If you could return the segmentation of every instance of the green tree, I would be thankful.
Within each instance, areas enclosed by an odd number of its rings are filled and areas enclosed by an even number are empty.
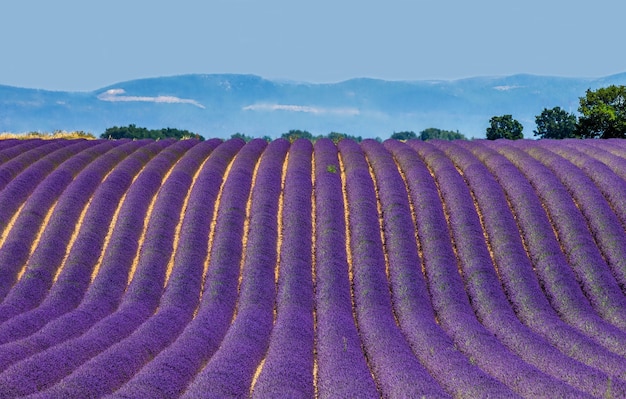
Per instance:
[[[416,139],[417,137],[416,133],[412,131],[403,131],[399,132],[395,132],[391,135],[390,139],[401,140],[405,140]]]
[[[243,133],[238,132],[233,134],[230,137],[230,139],[239,138],[247,142],[251,141],[256,138],[254,136],[250,136]],[[267,142],[271,142],[272,138],[267,135],[265,135],[261,138]]]
[[[249,136],[245,134],[237,132],[231,135],[230,138],[233,139],[239,138],[247,142],[251,141],[254,138],[251,136]]]
[[[155,130],[149,130],[150,138],[157,139],[175,138],[176,139],[193,139],[204,140],[203,136],[195,133],[189,132],[191,131],[166,127],[168,128],[164,128]]]
[[[334,143],[338,143],[340,141],[344,139],[349,139],[353,140],[357,142],[361,142],[362,141],[362,137],[360,136],[356,136],[350,135],[343,133],[334,132],[330,132],[329,134],[325,136],[321,136],[321,137],[325,137],[331,139]]]
[[[626,86],[621,85],[619,86],[612,85],[605,88],[601,88],[594,91],[588,89],[585,96],[580,98],[580,106],[578,110],[581,114],[577,127],[577,134],[583,138],[626,138]]]
[[[433,139],[448,140],[455,140],[459,139],[466,140],[467,138],[457,130],[456,132],[452,131],[444,130],[436,128],[428,128],[422,131],[421,131],[419,135],[419,139],[424,141]]]
[[[118,127],[119,126],[114,126],[106,129],[104,133],[101,134],[100,138],[111,139],[121,139],[125,138],[136,139],[140,139],[149,138],[149,134],[148,129],[142,127],[138,127],[134,124],[129,124],[131,125]]]
[[[560,139],[576,137],[576,133],[577,119],[575,115],[564,110],[557,106],[551,109],[544,108],[540,115],[536,116],[535,121],[538,129],[533,131],[535,136],[547,139]]]
[[[281,137],[290,141],[290,142],[294,142],[296,140],[300,138],[303,138],[308,139],[313,141],[314,137],[311,133],[305,130],[292,129],[287,132],[282,134]]]
[[[520,122],[512,118],[512,115],[508,114],[507,115],[495,116],[490,119],[490,126],[486,130],[486,135],[487,139],[492,140],[502,138],[514,140],[523,138],[523,127]]]

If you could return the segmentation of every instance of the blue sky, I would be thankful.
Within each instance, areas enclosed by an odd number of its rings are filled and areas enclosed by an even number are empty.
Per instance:
[[[55,90],[94,90],[117,82],[139,78],[194,73],[250,73],[268,78],[315,82],[334,82],[357,77],[367,77],[396,80],[450,79],[478,76],[524,73],[561,76],[598,77],[626,71],[626,56],[622,48],[624,33],[623,17],[626,13],[626,3],[620,0],[595,0],[591,3],[560,0],[535,0],[517,1],[495,0],[388,0],[384,1],[328,0],[303,1],[295,0],[118,0],[96,1],[74,0],[3,0],[0,4],[0,84]]]

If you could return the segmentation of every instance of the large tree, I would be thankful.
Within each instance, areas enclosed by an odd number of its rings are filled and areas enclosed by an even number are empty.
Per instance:
[[[512,118],[512,115],[508,114],[507,115],[495,116],[490,119],[490,126],[486,130],[486,135],[487,139],[492,140],[500,139],[501,138],[514,140],[523,138],[523,127],[520,122]]]
[[[535,118],[537,129],[533,131],[535,136],[547,139],[559,139],[576,137],[577,119],[575,115],[564,110],[557,106],[551,109],[544,108],[540,115]]]
[[[585,96],[580,98],[580,106],[578,110],[581,114],[578,125],[577,133],[580,137],[587,138],[626,138],[626,86],[621,85],[619,86],[611,85],[611,86],[594,90],[588,89]]]

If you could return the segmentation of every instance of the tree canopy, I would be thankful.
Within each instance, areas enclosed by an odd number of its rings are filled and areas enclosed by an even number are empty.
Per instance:
[[[120,127],[114,126],[106,129],[105,132],[101,134],[100,138],[107,139],[120,139],[124,138],[133,139],[163,139],[170,138],[181,139],[192,138],[200,140],[204,140],[204,137],[198,134],[189,131],[172,128],[167,128],[151,130],[144,127],[138,127],[134,124],[129,124],[131,125]]]
[[[238,138],[243,140],[246,142],[252,141],[255,137],[247,135],[243,133],[238,132],[233,134],[229,137],[232,139]],[[261,138],[265,140],[265,141],[270,142],[272,141],[271,137],[270,137],[266,135]]]
[[[291,142],[301,138],[308,139],[313,142],[319,139],[326,138],[330,139],[336,143],[344,139],[349,139],[353,140],[357,142],[360,142],[364,139],[360,136],[356,136],[332,131],[326,135],[319,135],[315,136],[307,130],[292,129],[287,132],[282,134],[281,137],[290,141]]]
[[[391,135],[390,139],[401,140],[405,140],[416,139],[417,137],[416,133],[412,131],[403,131],[399,132],[395,132]]]
[[[292,142],[300,138],[303,138],[308,139],[313,141],[314,140],[314,136],[309,132],[305,130],[293,129],[287,132],[282,134],[281,137],[288,140]]]
[[[325,136],[321,136],[318,138],[325,137],[331,139],[334,143],[338,143],[340,141],[344,139],[349,139],[353,140],[357,142],[361,142],[363,140],[361,136],[355,136],[343,133],[335,132],[331,132],[327,135]]]
[[[581,114],[578,125],[577,134],[583,138],[626,138],[626,86],[621,86],[612,85],[607,87],[594,90],[587,89],[585,97],[580,97],[580,106],[578,110]]]
[[[537,129],[533,131],[535,136],[547,139],[559,139],[576,137],[577,119],[575,115],[564,110],[557,106],[551,109],[544,108],[540,115],[535,118]]]
[[[514,140],[523,138],[523,127],[521,123],[513,118],[509,113],[508,115],[495,116],[490,119],[490,125],[486,130],[486,135],[487,139],[492,140],[500,139],[501,138]]]
[[[452,131],[435,128],[428,128],[424,130],[419,133],[419,139],[424,141],[433,139],[446,140],[455,140],[459,139],[466,140],[467,138],[457,130],[456,132]]]

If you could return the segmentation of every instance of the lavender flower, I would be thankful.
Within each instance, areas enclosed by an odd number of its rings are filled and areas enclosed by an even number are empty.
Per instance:
[[[184,397],[213,396],[232,396],[247,397],[255,370],[266,350],[273,321],[272,312],[275,294],[274,277],[274,267],[276,263],[276,243],[277,239],[276,216],[281,185],[281,175],[283,160],[289,147],[288,140],[279,140],[271,143],[265,150],[259,162],[257,175],[252,187],[247,244],[245,250],[236,316],[227,332],[218,350],[195,378],[186,391]]]
[[[350,245],[352,253],[354,294],[357,319],[366,354],[371,362],[371,367],[377,383],[383,395],[393,397],[401,396],[416,397],[423,395],[438,397],[447,397],[447,395],[416,358],[398,326],[394,318],[387,278],[385,274],[385,262],[380,233],[375,191],[366,160],[360,147],[352,141],[343,140],[338,145],[345,168],[346,185],[349,214]]]
[[[29,358],[14,364],[0,375],[0,380],[5,381],[0,386],[8,392],[14,391],[26,393],[31,393],[33,388],[40,389],[44,386],[50,386],[89,358],[114,342],[121,336],[128,335],[140,321],[150,313],[149,302],[134,308],[128,300],[125,311],[120,311],[98,322],[97,327],[89,329],[89,333],[65,342],[69,338],[86,331],[98,320],[93,317],[105,316],[97,310],[113,311],[125,289],[128,269],[123,267],[124,261],[129,267],[134,257],[134,251],[130,252],[122,250],[112,241],[110,247],[115,249],[119,256],[115,263],[103,266],[116,269],[110,273],[99,274],[99,276],[107,275],[107,281],[97,282],[97,277],[87,293],[87,300],[98,290],[100,294],[92,307],[88,305],[79,307],[78,312],[72,312],[55,324],[47,324],[46,329],[57,330],[55,335],[44,334],[45,339],[39,350],[46,349]],[[143,219],[141,208],[147,209],[151,197],[150,192],[156,193],[161,184],[161,180],[166,170],[182,155],[189,144],[184,142],[180,142],[162,152],[164,156],[153,159],[154,167],[145,169],[140,177],[145,177],[136,181],[135,192],[127,198],[129,206],[134,205],[126,212]],[[137,247],[137,239],[120,238],[127,245],[125,249]],[[137,233],[136,225],[142,225],[136,222],[127,226],[127,232]],[[137,295],[141,280],[130,285]],[[151,292],[146,289],[142,299],[148,299]],[[26,374],[31,377],[28,384],[22,384]],[[153,279],[158,276],[148,274],[144,279]],[[122,219],[124,223],[130,222],[132,218]],[[38,348],[28,348],[31,354]],[[19,370],[31,370],[28,374]],[[61,342],[65,343],[48,348]],[[61,364],[58,359],[64,359]],[[14,378],[15,372],[19,378]]]
[[[224,183],[221,199],[219,204],[213,244],[208,272],[205,281],[205,287],[195,317],[188,323],[175,341],[141,369],[127,384],[121,387],[112,397],[133,397],[147,395],[151,397],[178,397],[218,347],[230,323],[233,313],[236,296],[238,268],[242,248],[236,248],[237,240],[232,236],[243,228],[243,218],[245,214],[245,205],[254,166],[265,146],[263,140],[255,140],[242,147],[242,140],[229,140],[214,151],[198,178],[198,190],[189,202],[198,205],[197,215],[198,219],[193,230],[197,230],[197,234],[205,244],[197,247],[199,256],[194,258],[195,268],[202,272],[207,252],[207,247],[213,204],[217,198],[221,180],[230,160],[235,156],[230,173]],[[202,204],[206,204],[208,209],[202,212]],[[197,279],[199,291],[201,280]],[[241,246],[241,235],[238,241]]]
[[[352,304],[349,271],[345,241],[344,203],[337,148],[329,139],[322,139],[315,142],[315,174],[316,230],[315,264],[316,296],[315,306],[317,317],[316,341],[318,372],[317,390],[321,398],[343,397],[366,398],[379,396],[361,347],[361,338],[356,327]]]
[[[595,309],[603,318],[621,328],[626,327],[626,300],[594,241],[583,215],[574,202],[571,195],[552,171],[525,152],[519,149],[499,143],[494,143],[499,147],[495,148],[508,158],[523,171],[532,184],[547,209],[568,261],[587,296]]]
[[[279,254],[279,271],[276,304],[276,320],[272,330],[264,365],[253,388],[252,397],[285,396],[311,397],[314,393],[313,376],[314,327],[313,310],[312,259],[311,236],[312,230],[311,205],[311,162],[312,146],[310,140],[300,139],[291,144],[284,188],[284,205],[282,215],[282,243]]]
[[[414,208],[425,215],[416,214],[419,235],[421,239],[426,271],[433,299],[433,304],[444,329],[450,334],[461,351],[472,357],[478,366],[506,384],[511,389],[524,396],[581,397],[585,394],[543,372],[547,370],[546,366],[537,362],[533,365],[526,363],[531,360],[527,357],[523,360],[517,355],[526,355],[518,350],[515,354],[499,340],[505,338],[508,346],[516,343],[508,338],[509,331],[503,331],[497,336],[483,326],[476,317],[474,310],[483,318],[496,310],[493,302],[482,300],[494,291],[481,292],[480,283],[488,277],[487,270],[480,270],[485,266],[492,267],[485,250],[478,246],[476,253],[463,239],[474,240],[478,238],[484,240],[473,203],[468,199],[465,185],[455,167],[445,155],[428,143],[412,141],[410,145],[422,158],[435,177],[435,182],[431,181],[430,198],[414,203],[424,204]],[[446,215],[450,225],[448,231]],[[492,284],[487,290],[494,290]],[[471,305],[468,296],[474,300]],[[449,236],[450,240],[440,239]],[[435,183],[436,190],[431,187]],[[502,327],[509,328],[505,323]],[[442,207],[445,203],[445,213]],[[513,319],[504,321],[510,323]]]

